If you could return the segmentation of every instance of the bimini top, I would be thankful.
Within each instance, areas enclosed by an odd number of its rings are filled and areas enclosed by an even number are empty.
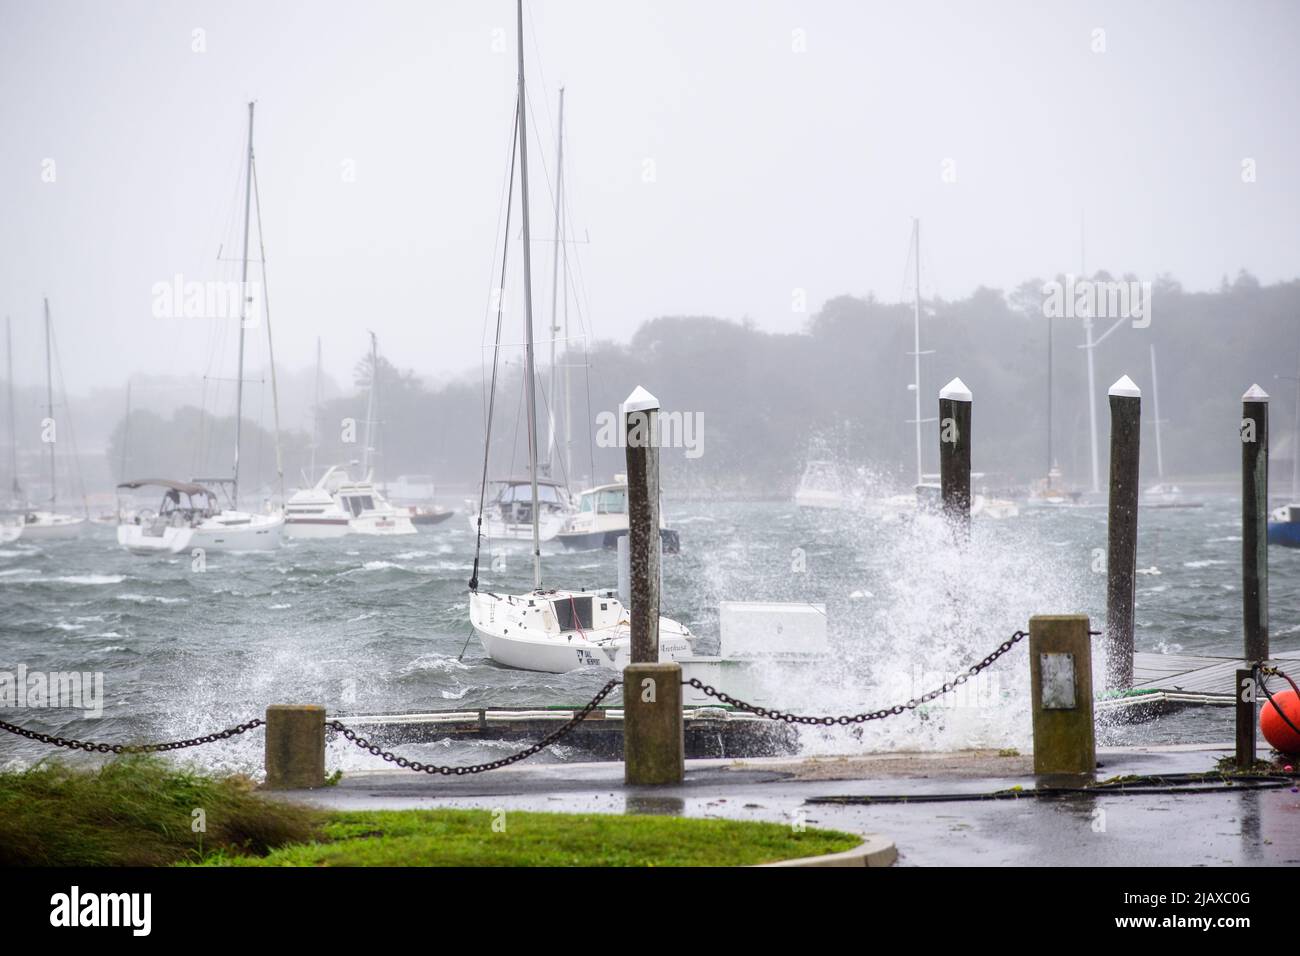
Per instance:
[[[492,484],[518,485],[531,485],[532,478],[528,476],[517,476],[519,477],[499,478],[490,480]],[[537,476],[537,482],[539,486],[550,486],[560,488],[565,487],[564,483],[558,480],[542,476]]]
[[[162,487],[192,497],[200,495],[215,498],[214,492],[200,484],[183,482],[166,479],[146,478],[119,483],[116,487],[135,490],[142,487],[151,486]]]

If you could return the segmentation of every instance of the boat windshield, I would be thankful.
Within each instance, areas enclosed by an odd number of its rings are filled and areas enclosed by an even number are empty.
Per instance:
[[[626,489],[611,489],[598,492],[596,511],[601,514],[627,514],[627,494]]]
[[[532,499],[531,484],[512,484],[503,488],[497,500],[502,504],[515,503],[531,503]],[[538,484],[538,499],[540,503],[561,504],[558,490],[555,486],[546,484]]]

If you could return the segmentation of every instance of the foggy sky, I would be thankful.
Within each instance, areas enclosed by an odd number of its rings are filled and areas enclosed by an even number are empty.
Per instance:
[[[1300,7],[1288,2],[1019,3],[671,2],[531,1],[526,6],[531,93],[534,238],[550,239],[556,89],[566,86],[566,176],[576,233],[591,327],[597,337],[625,340],[641,321],[662,314],[713,314],[792,332],[808,319],[791,308],[795,289],[806,290],[809,312],[839,293],[902,297],[911,216],[922,219],[924,294],[952,297],[1079,268],[1081,218],[1086,219],[1087,266],[1151,278],[1170,272],[1188,288],[1208,288],[1245,266],[1265,283],[1295,277],[1300,158],[1294,112]],[[439,377],[479,367],[514,99],[513,2],[0,2],[0,314],[14,317],[19,383],[41,381],[40,297],[50,296],[70,390],[121,384],[130,373],[231,374],[233,339],[207,322],[152,318],[151,287],[172,278],[230,278],[237,236],[247,100],[257,99],[257,147],[278,363],[305,370],[322,336],[328,373],[345,383],[373,328],[393,362]],[[550,244],[535,244],[535,294],[549,306]],[[1242,158],[1256,160],[1257,182],[1242,183]],[[203,29],[206,52],[193,53],[194,29]],[[940,177],[950,158],[957,182]],[[57,179],[41,181],[49,158]]]

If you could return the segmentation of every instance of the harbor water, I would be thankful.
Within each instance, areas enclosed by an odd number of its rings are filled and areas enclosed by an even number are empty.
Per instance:
[[[468,629],[466,589],[474,538],[459,515],[414,537],[295,541],[266,554],[210,554],[202,571],[186,556],[146,559],[119,550],[111,527],[99,526],[80,539],[0,547],[0,671],[102,673],[103,715],[68,709],[4,708],[1,719],[43,731],[108,743],[189,738],[257,717],[271,703],[322,703],[333,713],[382,713],[584,703],[611,674],[596,668],[557,676],[504,669],[488,660]],[[1037,613],[1088,613],[1098,631],[1104,626],[1106,517],[1105,508],[1024,509],[1016,519],[975,521],[971,546],[957,550],[937,519],[887,520],[770,502],[668,503],[668,519],[681,532],[682,553],[664,556],[664,613],[690,626],[701,654],[717,651],[720,601],[803,601],[825,604],[832,653],[824,660],[778,676],[768,703],[801,713],[854,713],[899,703],[941,684],[988,653]],[[1204,508],[1142,510],[1138,558],[1136,649],[1154,653],[1234,656],[1241,653],[1240,501],[1223,496],[1206,498]],[[805,730],[800,741],[806,754],[991,747],[1029,749],[1028,667],[1023,643],[959,692],[904,715],[847,730]],[[1196,708],[1141,723],[1102,726],[1103,744],[1220,742],[1232,738],[1231,708]],[[1300,652],[1300,552],[1273,548],[1271,555],[1272,653]],[[615,587],[613,552],[568,553],[544,544],[544,582],[554,586]],[[521,591],[531,586],[531,564],[525,547],[488,547],[481,576],[486,589]],[[183,752],[203,767],[254,772],[261,766],[259,733]],[[460,763],[499,757],[517,748],[503,742],[404,744],[398,752],[426,762]],[[5,734],[0,737],[0,766],[23,766],[50,755],[53,749]],[[330,766],[353,770],[384,766],[377,759],[337,742],[331,745]],[[563,760],[582,756],[563,745],[534,759]]]

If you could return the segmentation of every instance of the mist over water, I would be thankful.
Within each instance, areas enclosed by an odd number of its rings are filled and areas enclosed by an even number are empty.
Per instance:
[[[496,667],[469,636],[466,591],[474,539],[460,516],[415,538],[296,541],[271,554],[211,555],[205,573],[191,572],[189,559],[145,559],[121,552],[107,528],[84,540],[0,548],[1,669],[103,671],[106,697],[102,719],[86,719],[78,710],[8,710],[4,719],[66,736],[115,742],[188,738],[258,717],[270,703],[323,703],[331,713],[382,713],[584,703],[610,676],[606,671],[539,674]],[[823,663],[776,675],[767,705],[799,713],[841,714],[888,707],[935,688],[987,655],[1037,613],[1088,613],[1095,631],[1104,627],[1105,578],[1093,571],[1094,549],[1105,547],[1105,509],[1027,510],[1014,520],[975,520],[970,546],[958,550],[940,520],[883,521],[858,514],[800,510],[786,503],[670,503],[667,518],[682,533],[682,554],[664,556],[664,613],[689,625],[703,654],[718,650],[718,603],[729,599],[825,603],[831,653]],[[1240,653],[1239,503],[1222,496],[1195,510],[1142,510],[1138,560],[1137,650],[1227,656]],[[802,729],[801,748],[809,754],[1029,746],[1027,642],[1022,642],[976,680],[913,712],[849,729]],[[1206,708],[1133,725],[1101,728],[1104,743],[1224,741],[1231,738],[1231,710]],[[1271,555],[1274,654],[1300,649],[1300,555],[1275,550]],[[555,586],[615,586],[616,568],[612,552],[567,553],[545,545],[544,581]],[[257,772],[262,764],[261,731],[177,755],[207,767]],[[516,744],[450,742],[397,747],[405,756],[443,763],[469,763],[514,751]],[[527,550],[511,547],[483,574],[485,588],[520,590],[532,583]],[[21,765],[50,755],[49,748],[8,737],[0,741],[0,763]],[[348,770],[380,769],[382,762],[340,742],[331,745],[330,765]],[[533,759],[577,759],[583,753],[566,745]],[[1102,686],[1101,638],[1094,639],[1094,683]]]

